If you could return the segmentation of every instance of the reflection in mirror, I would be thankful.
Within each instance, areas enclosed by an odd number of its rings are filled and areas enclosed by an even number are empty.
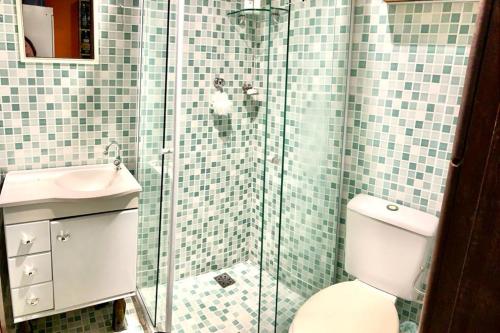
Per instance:
[[[93,0],[17,0],[22,2],[22,21],[24,33],[24,38],[25,54],[27,58],[53,58],[76,59],[94,59],[94,25]]]

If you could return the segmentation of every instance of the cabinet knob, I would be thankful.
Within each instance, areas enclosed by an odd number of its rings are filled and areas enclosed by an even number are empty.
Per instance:
[[[61,242],[65,242],[69,240],[71,238],[71,234],[67,233],[62,233],[59,235],[57,235],[57,239]]]
[[[24,236],[22,240],[22,244],[27,245],[32,245],[34,242],[36,238],[37,237],[25,235]]]
[[[35,306],[39,303],[40,299],[37,297],[34,297],[27,299],[26,302],[28,305]]]
[[[32,277],[37,273],[37,269],[33,267],[27,267],[24,272],[24,274],[28,277]]]

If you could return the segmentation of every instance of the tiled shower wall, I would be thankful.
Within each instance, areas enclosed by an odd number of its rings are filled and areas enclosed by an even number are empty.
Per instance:
[[[226,267],[248,259],[249,219],[251,207],[250,202],[252,157],[250,150],[250,137],[253,130],[254,106],[244,95],[241,87],[244,81],[252,82],[253,50],[254,24],[240,26],[227,14],[233,10],[240,8],[242,4],[229,1],[210,1],[196,0],[185,2],[185,16],[182,109],[177,115],[180,126],[178,154],[179,158],[178,168],[177,207],[175,245],[175,278],[179,279]],[[140,268],[141,286],[149,286],[155,282],[156,258],[158,247],[158,211],[160,178],[158,158],[162,141],[163,112],[164,102],[163,97],[166,50],[167,2],[145,1],[142,98],[141,115],[141,130],[144,140],[140,145],[140,165],[139,176],[143,178],[146,185],[142,200],[145,209],[141,217]],[[166,146],[171,146],[173,137],[173,104],[175,72],[175,17],[177,10],[177,1],[171,1],[170,37],[168,44],[167,117]],[[233,103],[233,112],[228,115],[216,115],[210,107],[210,96],[214,92],[213,81],[217,76],[226,80],[225,89]],[[162,227],[162,243],[160,247],[160,266],[165,267],[168,244],[165,240],[168,227],[170,176],[172,156],[167,157]],[[166,269],[161,269],[160,280],[164,280]]]
[[[252,110],[245,106],[242,83],[250,78],[252,44],[246,38],[247,28],[240,28],[227,14],[241,5],[233,1],[201,0],[186,1],[185,15],[182,111],[177,115],[180,126],[178,154],[179,185],[177,189],[176,244],[176,258],[175,263],[176,277],[181,278],[231,266],[248,258],[247,239],[249,235],[250,211],[249,193],[252,185],[250,175],[251,171],[250,140],[252,119]],[[224,90],[233,102],[233,111],[228,115],[215,114],[210,106],[210,96],[214,92],[213,81],[218,76],[225,80]]]
[[[15,0],[1,0],[0,8],[0,170],[5,171],[100,163],[107,161],[102,153],[104,146],[113,139],[122,144],[124,163],[131,169],[135,169],[136,145],[136,127],[138,82],[140,10],[134,0],[124,0],[122,9],[112,0],[104,0],[99,7],[101,13],[100,36],[100,65],[38,64],[20,63]]]
[[[347,201],[359,193],[366,193],[403,204],[433,214],[439,214],[457,120],[468,57],[476,17],[477,3],[452,1],[442,3],[396,4],[387,4],[380,0],[356,0],[354,11],[354,32],[352,38],[352,55],[347,116],[341,223],[337,243],[339,248],[337,266],[337,281],[343,281],[349,278],[344,269],[345,219]],[[419,304],[398,301],[399,319],[418,321],[420,309]]]

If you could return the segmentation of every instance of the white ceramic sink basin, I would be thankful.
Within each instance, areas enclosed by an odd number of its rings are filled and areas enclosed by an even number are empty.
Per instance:
[[[69,171],[56,178],[55,179],[55,183],[59,186],[69,191],[86,192],[96,192],[104,190],[113,185],[113,183],[120,179],[119,174],[114,168],[98,168],[92,169],[88,169]]]
[[[0,198],[0,206],[6,207],[38,203],[97,198],[114,197],[140,192],[141,187],[136,180],[123,164],[119,170],[112,164],[95,165],[36,170],[8,172]]]

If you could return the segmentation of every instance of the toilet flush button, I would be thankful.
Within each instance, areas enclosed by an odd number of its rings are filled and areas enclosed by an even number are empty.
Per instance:
[[[388,204],[386,207],[387,209],[391,211],[395,211],[399,210],[399,207],[396,205],[392,204]]]

